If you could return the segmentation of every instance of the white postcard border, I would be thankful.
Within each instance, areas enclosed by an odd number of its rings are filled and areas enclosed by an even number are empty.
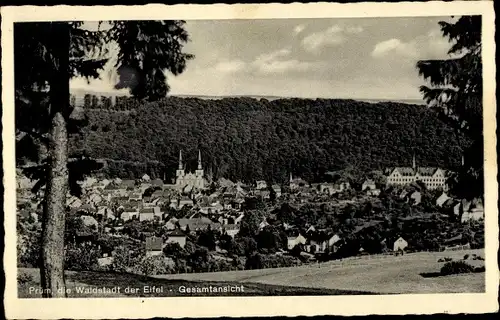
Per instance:
[[[110,318],[146,318],[158,316],[173,317],[270,316],[327,315],[411,314],[454,313],[480,313],[498,310],[498,296],[499,275],[496,255],[498,250],[498,186],[497,181],[496,124],[494,15],[493,1],[465,1],[443,2],[428,2],[329,4],[325,3],[309,4],[199,5],[95,6],[91,7],[73,6],[40,7],[30,6],[1,8],[2,18],[2,76],[3,133],[4,192],[5,240],[4,265],[6,276],[5,306],[7,318],[87,318],[91,319]],[[250,297],[186,297],[150,298],[32,299],[17,299],[15,178],[14,119],[13,22],[18,21],[111,20],[162,19],[181,19],[185,20],[208,19],[333,18],[427,16],[472,15],[483,15],[484,144],[485,148],[485,221],[486,293],[474,294],[431,294],[352,296]]]

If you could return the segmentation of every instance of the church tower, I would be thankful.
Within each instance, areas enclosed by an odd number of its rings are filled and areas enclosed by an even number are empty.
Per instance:
[[[204,187],[204,179],[203,181],[204,171],[202,165],[201,155],[201,151],[199,149],[198,158],[198,164],[196,172],[195,170],[196,182],[196,186],[203,189]]]
[[[185,175],[184,166],[182,160],[182,150],[180,150],[179,155],[179,166],[177,170],[176,171],[176,178],[177,176],[176,183],[177,185],[181,184],[182,180],[183,179]]]

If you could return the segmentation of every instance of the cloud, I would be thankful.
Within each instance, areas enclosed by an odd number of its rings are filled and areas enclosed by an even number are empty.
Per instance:
[[[315,53],[319,52],[323,48],[327,46],[333,45],[337,45],[343,43],[346,39],[346,34],[357,34],[363,32],[363,28],[360,26],[354,26],[346,27],[335,25],[323,31],[313,33],[305,37],[302,41],[302,45],[307,51]]]
[[[394,38],[377,43],[374,47],[370,55],[375,58],[383,58],[387,56],[397,55],[403,57],[415,59],[419,58],[432,59],[445,58],[450,47],[450,43],[441,35],[439,31],[431,30],[427,35],[419,36],[407,42]]]
[[[259,63],[260,62],[266,62],[270,61],[283,57],[290,56],[291,52],[290,48],[285,48],[278,50],[268,53],[263,53],[256,57],[255,62]]]
[[[315,68],[316,64],[311,62],[307,62],[301,61],[294,59],[289,60],[273,61],[267,62],[259,66],[259,72],[262,73],[272,74],[279,73],[283,73],[292,71],[299,72],[304,72],[309,71]]]
[[[291,50],[288,48],[284,48],[279,50],[268,53],[261,54],[254,60],[252,64],[256,72],[263,74],[272,74],[290,72],[306,72],[318,67],[318,63],[314,62],[310,62],[302,61],[295,59],[288,58],[291,54]]]
[[[355,26],[353,27],[347,27],[345,30],[346,33],[355,34],[360,33],[364,31],[363,27],[359,26]]]
[[[375,45],[373,50],[371,53],[372,57],[381,58],[391,54],[397,54],[401,56],[412,57],[416,57],[417,49],[414,43],[405,43],[398,39],[394,38],[393,39],[387,40],[380,42]]]
[[[297,25],[294,29],[293,31],[294,35],[298,35],[299,34],[303,31],[304,31],[305,27],[305,25],[301,24],[302,25]]]
[[[233,73],[242,71],[246,69],[247,65],[244,61],[237,59],[239,60],[223,61],[222,61],[216,64],[214,68],[216,68],[214,69],[223,73]]]
[[[308,51],[312,52],[316,52],[320,51],[324,47],[330,45],[336,45],[341,43],[344,41],[344,37],[342,33],[342,29],[338,26],[333,26],[324,31],[320,32],[313,33],[309,35],[302,40],[302,46]]]

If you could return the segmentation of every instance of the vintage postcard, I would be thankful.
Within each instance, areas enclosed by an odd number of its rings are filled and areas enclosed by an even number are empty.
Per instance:
[[[2,7],[2,91],[4,145],[6,312],[8,318],[147,318],[156,316],[183,317],[478,313],[498,310],[498,238],[494,13],[492,1],[408,3],[196,5]]]

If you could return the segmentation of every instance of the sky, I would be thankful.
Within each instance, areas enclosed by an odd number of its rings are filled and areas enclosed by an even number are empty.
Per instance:
[[[248,20],[188,20],[185,26],[191,38],[184,51],[195,55],[195,59],[188,62],[186,70],[180,75],[167,74],[171,95],[196,95],[219,96],[249,95],[318,98],[389,99],[417,99],[422,98],[417,88],[425,82],[418,75],[415,65],[418,60],[446,58],[450,44],[441,34],[438,21],[451,21],[451,17],[399,18],[288,19]],[[112,59],[101,74],[101,78],[88,83],[85,79],[76,78],[71,81],[71,88],[102,92],[112,91],[116,78]]]

